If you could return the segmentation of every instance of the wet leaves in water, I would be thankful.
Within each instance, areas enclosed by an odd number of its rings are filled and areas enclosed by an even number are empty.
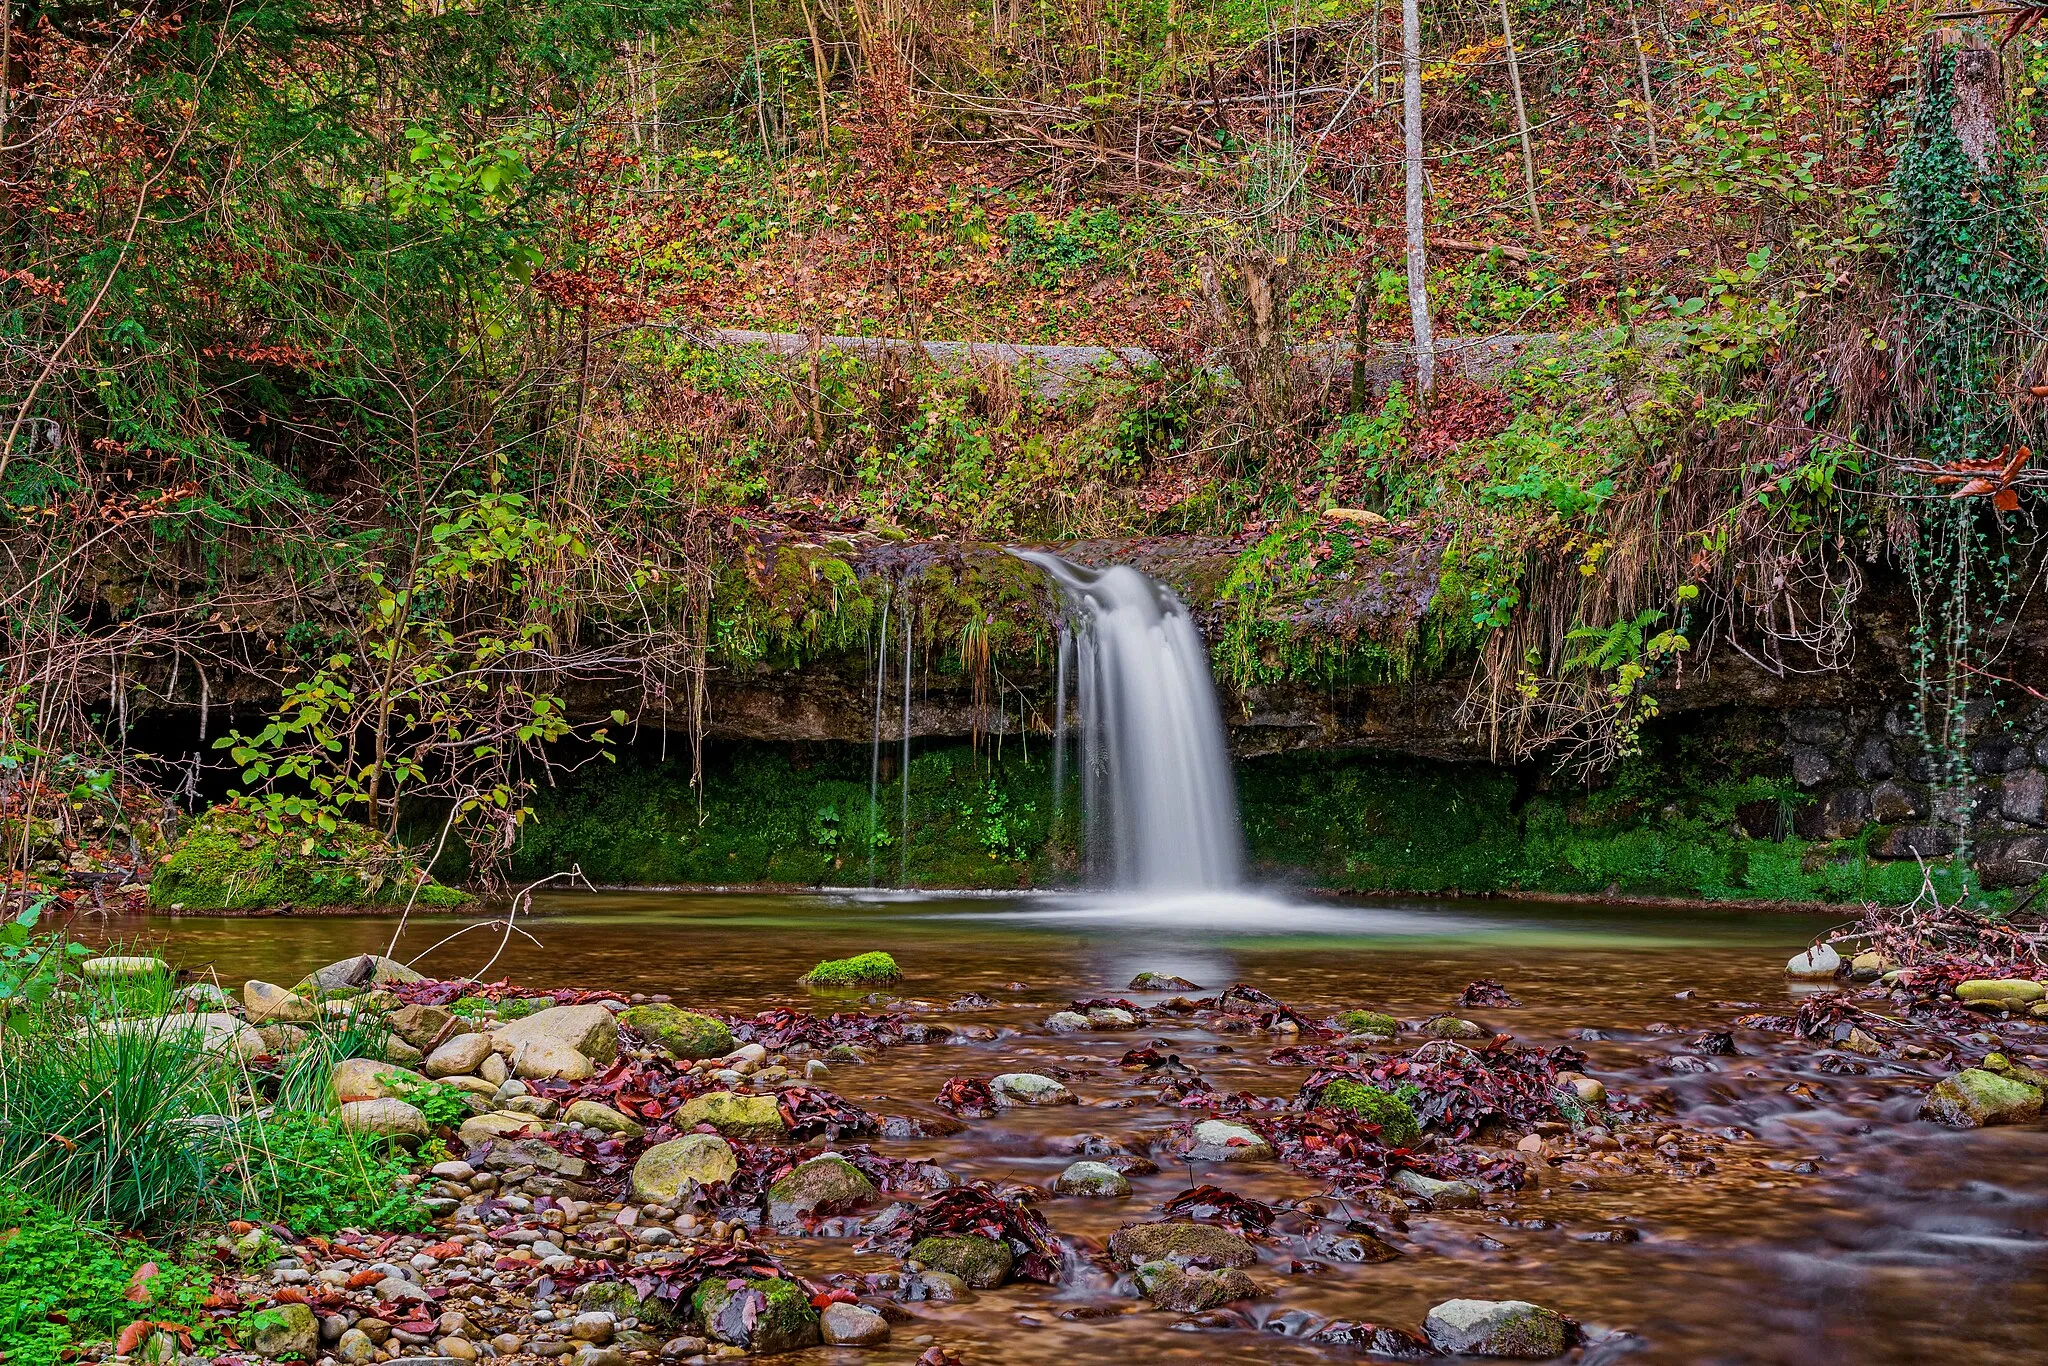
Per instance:
[[[889,1234],[888,1242],[906,1247],[925,1237],[973,1235],[1007,1242],[1016,1256],[1014,1274],[1019,1278],[1049,1284],[1058,1283],[1064,1254],[1063,1246],[1037,1211],[1020,1199],[1001,1197],[984,1181],[941,1191]]]
[[[822,1137],[832,1139],[848,1136],[868,1136],[877,1132],[880,1123],[874,1115],[829,1091],[802,1085],[786,1086],[776,1093],[777,1108],[792,1136],[799,1138]]]
[[[934,1100],[936,1104],[952,1113],[968,1118],[983,1118],[995,1114],[999,1107],[988,1079],[970,1077],[956,1077],[945,1081]]]
[[[1467,985],[1459,995],[1458,1004],[1462,1007],[1495,1008],[1515,1008],[1520,1004],[1500,982],[1489,979],[1478,979]]]
[[[840,1044],[877,1047],[893,1046],[904,1041],[906,1029],[901,1013],[872,1014],[858,1011],[835,1012],[823,1019],[803,1011],[785,1007],[762,1011],[750,1017],[732,1017],[728,1022],[736,1041],[760,1043],[774,1053],[801,1044],[823,1049]]]
[[[1215,1222],[1250,1231],[1263,1231],[1271,1225],[1278,1211],[1272,1205],[1208,1184],[1203,1184],[1183,1191],[1166,1202],[1162,1212],[1169,1217],[1185,1217],[1200,1222]]]

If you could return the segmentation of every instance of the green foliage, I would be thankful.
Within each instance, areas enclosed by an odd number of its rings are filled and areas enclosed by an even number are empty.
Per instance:
[[[90,949],[57,932],[35,933],[49,902],[41,901],[28,905],[0,924],[0,1010],[21,1003],[37,1004],[47,1000],[65,974],[65,968],[94,955]]]
[[[223,1176],[235,1184],[243,1207],[302,1233],[330,1233],[347,1226],[388,1231],[422,1231],[431,1225],[431,1217],[409,1181],[410,1163],[390,1140],[347,1133],[333,1115],[279,1114],[267,1119],[247,1121],[237,1130],[235,1150]]]
[[[432,1082],[422,1085],[400,1082],[392,1087],[396,1096],[417,1108],[431,1127],[440,1128],[456,1126],[476,1112],[469,1093],[460,1088],[441,1082]]]
[[[382,1059],[391,1032],[382,1015],[363,1010],[338,1019],[319,1019],[301,1027],[306,1033],[300,1045],[281,1059],[270,1085],[276,1107],[285,1112],[318,1112],[334,1109],[332,1074],[335,1063],[352,1058]]]
[[[370,829],[352,822],[337,822],[331,831],[300,825],[282,831],[258,813],[234,807],[217,807],[205,814],[179,839],[151,882],[151,902],[160,907],[179,905],[189,909],[261,909],[282,906],[325,907],[403,905],[412,894],[417,866]],[[420,889],[417,904],[436,908],[464,904],[466,896],[431,881]]]
[[[1347,1111],[1366,1123],[1378,1126],[1380,1141],[1389,1148],[1411,1147],[1420,1137],[1420,1125],[1410,1103],[1419,1094],[1413,1086],[1403,1086],[1394,1094],[1365,1083],[1340,1077],[1325,1084],[1316,1098],[1317,1106]]]
[[[138,1317],[147,1316],[196,1325],[204,1322],[198,1311],[210,1288],[210,1275],[202,1269],[177,1266],[142,1243],[121,1237],[101,1223],[78,1220],[69,1212],[12,1186],[0,1186],[0,1346],[10,1366],[55,1366],[74,1357],[71,1348],[111,1337]],[[138,1273],[151,1262],[160,1269],[138,1282]],[[132,1286],[147,1296],[140,1302],[129,1299]]]
[[[873,951],[845,959],[821,961],[801,979],[806,985],[822,988],[846,988],[874,985],[889,985],[901,980],[902,974],[892,956],[885,952]]]
[[[1071,273],[1114,260],[1119,256],[1123,226],[1114,210],[1105,208],[1092,211],[1076,209],[1063,221],[1048,222],[1032,211],[1013,214],[1004,222],[1004,233],[1012,263],[1032,285],[1049,289],[1062,287]]]

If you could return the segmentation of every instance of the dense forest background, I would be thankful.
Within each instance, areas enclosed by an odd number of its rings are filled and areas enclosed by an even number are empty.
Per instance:
[[[696,744],[719,671],[866,649],[892,591],[875,555],[946,543],[1211,536],[1234,556],[1212,599],[1218,672],[1237,682],[1469,673],[1468,723],[1502,756],[1598,773],[1636,752],[1663,683],[1718,649],[1784,674],[1827,673],[1854,655],[1857,606],[1879,578],[1909,594],[1910,731],[1959,784],[1985,708],[2041,696],[2014,672],[2015,634],[2036,583],[2043,288],[2035,105],[2048,51],[1913,5],[1434,3],[1421,7],[1419,162],[1405,144],[1402,12],[1377,0],[1275,5],[1223,0],[672,0],[373,4],[200,0],[129,7],[12,2],[0,35],[0,509],[4,802],[25,829],[83,789],[136,809],[214,780],[132,738],[148,712],[180,708],[261,825],[327,838],[348,822],[396,835],[407,810],[489,870],[515,845],[542,776],[649,719]],[[1044,654],[1050,630],[1017,578],[931,595],[915,628],[951,670],[977,675]],[[1331,623],[1310,609],[1326,587],[1397,561],[1430,569],[1427,621]],[[1420,166],[1435,383],[1417,385],[1403,183]],[[1096,347],[1101,353],[933,355],[943,340]],[[35,863],[34,838],[12,842],[18,882]]]

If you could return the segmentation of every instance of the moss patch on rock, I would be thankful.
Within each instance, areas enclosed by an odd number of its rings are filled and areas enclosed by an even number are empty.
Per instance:
[[[909,1250],[908,1258],[925,1266],[957,1276],[969,1287],[975,1289],[994,1289],[1008,1281],[1015,1259],[1013,1251],[1005,1242],[976,1235],[925,1237]]]
[[[693,1316],[708,1337],[730,1345],[747,1347],[752,1354],[765,1356],[794,1351],[817,1344],[820,1339],[819,1314],[799,1286],[780,1278],[752,1279],[735,1289],[723,1275],[705,1279],[692,1295]],[[750,1315],[736,1300],[741,1294],[756,1294],[760,1297]]]
[[[1408,1100],[1401,1095],[1386,1092],[1363,1082],[1340,1078],[1324,1085],[1317,1097],[1318,1106],[1349,1112],[1365,1123],[1378,1126],[1380,1140],[1386,1147],[1411,1147],[1420,1136],[1420,1124]]]
[[[829,989],[850,988],[893,984],[902,980],[901,970],[889,953],[876,951],[865,953],[846,959],[821,961],[800,979],[807,986]]]
[[[1393,1016],[1365,1010],[1344,1011],[1336,1016],[1336,1024],[1347,1033],[1375,1035],[1391,1038],[1399,1033],[1399,1021]]]
[[[411,898],[419,866],[368,827],[346,822],[331,834],[316,831],[275,833],[251,812],[220,806],[206,813],[177,839],[149,886],[152,906],[190,910],[255,910],[289,906],[307,908],[385,907],[404,904]],[[418,907],[444,909],[467,905],[470,899],[459,891],[429,880],[413,903]]]
[[[734,1051],[735,1042],[730,1030],[724,1023],[712,1017],[670,1005],[657,1004],[630,1007],[619,1016],[620,1022],[676,1058],[687,1061],[721,1057]]]

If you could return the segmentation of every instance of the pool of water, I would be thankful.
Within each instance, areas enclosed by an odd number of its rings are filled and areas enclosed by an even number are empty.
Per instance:
[[[1634,1339],[1594,1350],[1600,1360],[1706,1363],[1994,1362],[2037,1353],[2048,1340],[2048,1127],[1955,1133],[1912,1118],[1942,1061],[1859,1060],[1775,1035],[1737,1029],[1738,1055],[1693,1058],[1686,1042],[1747,1012],[1790,1010],[1797,992],[1781,966],[1830,922],[1801,916],[1476,902],[1388,903],[1197,897],[1163,905],[1089,896],[920,897],[643,892],[545,896],[510,932],[493,920],[354,918],[185,919],[108,925],[109,939],[155,941],[182,967],[213,967],[231,989],[250,976],[289,983],[320,963],[389,946],[430,974],[670,993],[678,1002],[735,1011],[817,1003],[794,979],[819,959],[886,948],[908,974],[894,994],[939,1007],[972,991],[999,1003],[944,1018],[996,1026],[995,1039],[892,1049],[867,1068],[836,1068],[827,1084],[872,1111],[922,1115],[945,1078],[1056,1066],[1071,1072],[1081,1106],[1007,1111],[949,1139],[878,1145],[889,1152],[935,1158],[960,1175],[1049,1184],[1083,1134],[1106,1134],[1162,1160],[1126,1202],[1048,1200],[1041,1208],[1057,1231],[1087,1250],[1197,1179],[1277,1202],[1316,1195],[1318,1183],[1274,1165],[1189,1169],[1162,1151],[1175,1112],[1116,1062],[1127,1048],[1154,1039],[1196,1064],[1217,1090],[1291,1096],[1307,1071],[1271,1062],[1273,1041],[1172,1026],[1121,1034],[1049,1035],[1042,1021],[1077,998],[1123,994],[1138,970],[1177,974],[1210,989],[1248,981],[1312,1015],[1361,1005],[1413,1019],[1451,1010],[1463,985],[1482,976],[1506,983],[1521,1007],[1458,1012],[1533,1045],[1570,1043],[1591,1055],[1593,1076],[1718,1146],[1710,1171],[1572,1160],[1471,1212],[1413,1214],[1387,1234],[1405,1256],[1366,1267],[1277,1254],[1253,1272],[1270,1294],[1202,1327],[1114,1294],[1105,1276],[1081,1274],[1062,1287],[1012,1286],[957,1305],[912,1305],[924,1322],[870,1361],[914,1360],[913,1334],[930,1331],[973,1363],[1330,1361],[1285,1331],[1328,1316],[1418,1328],[1430,1305],[1451,1297],[1530,1299]],[[768,1239],[796,1270],[884,1269],[843,1240]],[[2048,1054],[2048,1029],[2005,1025],[2007,1043],[2022,1057]]]

